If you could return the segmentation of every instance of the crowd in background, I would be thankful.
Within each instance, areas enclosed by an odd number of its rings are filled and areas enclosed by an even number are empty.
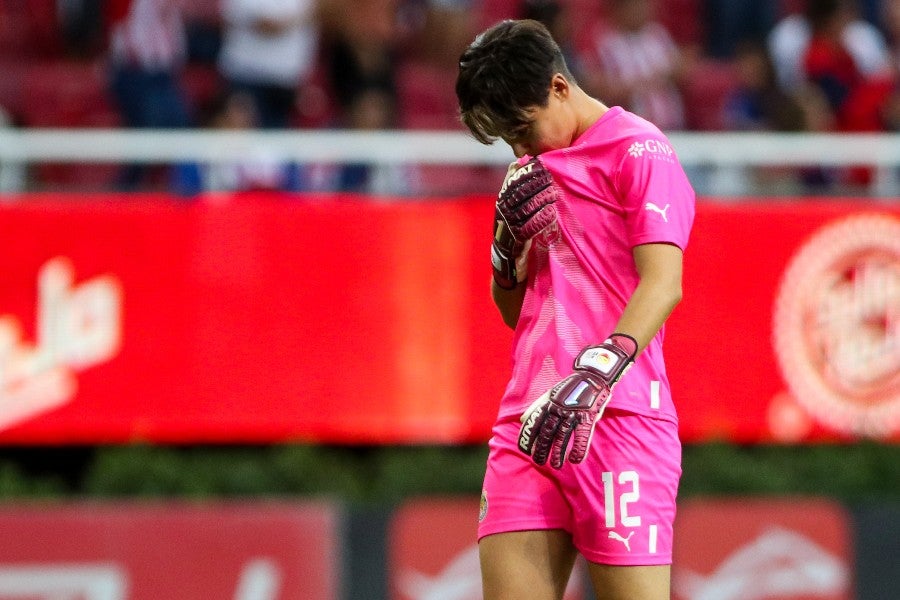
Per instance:
[[[561,44],[579,84],[608,105],[621,105],[651,120],[665,130],[804,131],[898,131],[900,123],[900,0],[11,0],[0,5],[0,126],[261,129],[319,128],[382,129],[458,129],[453,88],[458,55],[480,29],[502,18],[534,18],[546,23]],[[239,165],[180,165],[162,170],[135,164],[92,176],[125,191],[165,185],[187,194],[207,190],[278,189],[322,189],[402,194],[415,189],[415,173],[384,173],[365,164],[318,166],[285,165],[262,151]],[[862,183],[872,175],[861,168],[845,174],[814,168],[802,174],[809,185],[826,184],[838,177]],[[84,175],[50,164],[31,177],[61,184],[78,182]]]

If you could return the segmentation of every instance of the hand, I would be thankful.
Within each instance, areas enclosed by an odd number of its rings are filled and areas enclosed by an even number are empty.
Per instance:
[[[633,361],[637,351],[637,342],[628,335],[616,333],[599,346],[587,346],[574,361],[574,372],[535,401],[522,415],[518,444],[520,450],[532,456],[535,464],[542,465],[549,459],[553,468],[560,469],[567,458],[573,465],[582,462],[588,452],[595,424],[611,398],[612,388]],[[567,449],[572,438],[571,450],[567,453]]]
[[[554,204],[560,193],[553,183],[552,175],[537,158],[533,158],[524,165],[511,164],[498,196],[496,204],[492,247],[491,254],[494,278],[502,289],[512,289],[525,280],[526,270],[522,268],[526,242],[556,220],[557,214]]]

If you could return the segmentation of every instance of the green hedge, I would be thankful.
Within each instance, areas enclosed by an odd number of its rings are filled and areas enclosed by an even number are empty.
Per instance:
[[[329,496],[360,504],[394,503],[408,496],[435,494],[479,494],[486,451],[486,446],[343,447],[308,445],[167,447],[142,445],[81,448],[0,449],[0,498],[224,498],[274,496]],[[722,443],[685,446],[680,497],[696,495],[815,494],[850,501],[900,498],[900,446],[868,442],[844,445],[778,446],[744,446]]]

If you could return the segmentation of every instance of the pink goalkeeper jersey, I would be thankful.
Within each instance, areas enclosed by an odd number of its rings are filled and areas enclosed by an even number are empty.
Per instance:
[[[558,381],[572,372],[573,360],[585,346],[603,342],[613,330],[639,280],[631,251],[635,245],[658,242],[686,247],[694,215],[695,194],[667,138],[651,123],[619,107],[612,107],[568,148],[540,154],[540,160],[552,174],[560,192],[557,223],[533,239],[529,257],[527,290],[514,337],[512,376],[501,403],[500,416],[518,414]],[[676,421],[676,414],[666,374],[662,348],[664,333],[660,331],[616,386],[609,407]]]

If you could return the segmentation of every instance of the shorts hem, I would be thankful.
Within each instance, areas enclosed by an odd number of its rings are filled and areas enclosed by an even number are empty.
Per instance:
[[[599,564],[613,566],[668,566],[673,563],[671,555],[659,554],[625,555],[613,555],[600,552],[586,551],[578,548],[578,552],[589,562]]]
[[[555,524],[544,521],[524,522],[518,521],[514,523],[502,524],[494,524],[489,527],[479,527],[477,533],[477,540],[480,541],[481,539],[490,535],[523,531],[533,531],[562,530],[571,533],[564,523]]]

